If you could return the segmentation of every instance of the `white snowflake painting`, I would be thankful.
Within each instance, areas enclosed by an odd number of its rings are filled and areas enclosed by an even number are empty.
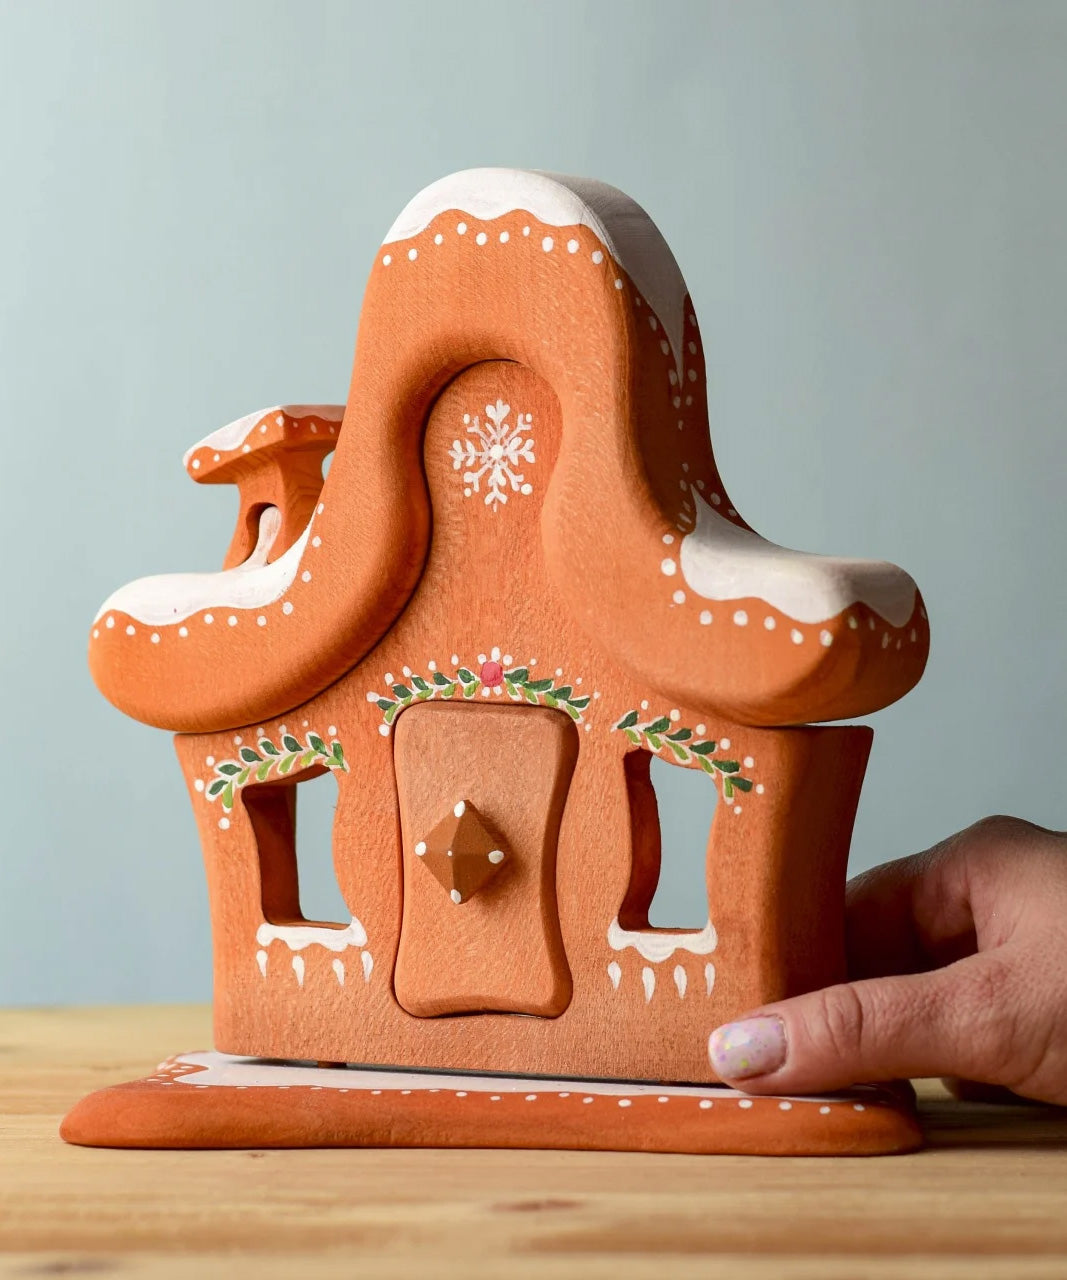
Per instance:
[[[486,405],[484,423],[477,415],[464,414],[468,438],[454,440],[449,453],[456,471],[463,469],[464,496],[484,493],[484,502],[492,511],[507,503],[509,493],[525,495],[532,493],[532,485],[526,481],[524,472],[519,469],[524,463],[533,464],[535,443],[528,433],[532,427],[532,414],[516,413],[513,426],[510,421],[511,406],[498,399],[495,404]]]

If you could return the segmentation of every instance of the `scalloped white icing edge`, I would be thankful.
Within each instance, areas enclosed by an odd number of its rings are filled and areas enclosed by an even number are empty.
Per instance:
[[[292,953],[316,945],[334,952],[342,952],[349,947],[365,947],[368,941],[366,930],[358,918],[353,916],[349,925],[341,929],[335,929],[313,924],[291,925],[278,925],[265,921],[257,928],[256,941],[262,947],[266,947],[273,941],[282,941]]]
[[[547,172],[506,168],[479,168],[456,172],[427,186],[408,203],[389,229],[383,245],[410,238],[424,230],[438,215],[453,209],[487,221],[515,211],[527,211],[545,225],[557,227],[580,225],[589,228],[629,276],[654,311],[664,329],[681,376],[686,285],[679,266],[658,227],[640,205],[621,190],[600,181]]]
[[[281,527],[281,518],[277,508],[269,507],[261,514],[259,539],[255,549],[246,561],[232,569],[213,572],[161,574],[137,579],[112,593],[97,612],[95,623],[111,611],[121,611],[145,625],[166,626],[179,623],[201,610],[214,608],[255,609],[274,603],[286,592],[294,579],[314,521],[313,517],[298,540],[274,562],[266,564],[266,557]]]
[[[617,952],[631,947],[649,962],[658,963],[667,960],[677,951],[684,950],[696,955],[710,955],[717,947],[717,933],[710,920],[702,930],[686,932],[653,929],[643,930],[626,930],[621,927],[617,917],[612,920],[607,933],[607,940],[610,947]]]
[[[902,627],[913,614],[917,595],[916,582],[903,570],[889,562],[831,557],[797,551],[777,545],[719,515],[695,488],[691,488],[697,516],[694,529],[682,538],[678,563],[688,588],[706,600],[731,601],[757,597],[799,623],[814,624],[831,619],[856,603],[865,604],[893,625]]]
[[[282,413],[296,419],[314,416],[328,422],[342,422],[345,405],[317,405],[276,405],[250,413],[219,428],[192,445],[183,455],[183,465],[187,466],[192,455],[200,448],[212,448],[220,453],[233,450],[241,446],[262,419],[272,414]]]

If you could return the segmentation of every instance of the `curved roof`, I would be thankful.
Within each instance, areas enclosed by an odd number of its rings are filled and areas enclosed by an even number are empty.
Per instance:
[[[793,724],[868,713],[904,694],[920,677],[929,645],[925,613],[913,580],[893,565],[786,552],[754,534],[731,505],[714,462],[708,435],[704,361],[698,328],[678,266],[654,224],[630,197],[601,183],[525,171],[478,169],[445,178],[418,195],[394,223],[376,257],[364,299],[350,391],[332,467],[305,529],[280,541],[274,561],[198,576],[192,598],[187,577],[144,580],[112,596],[93,628],[89,658],[100,688],[127,713],[163,727],[203,731],[277,715],[317,692],[360,661],[398,616],[420,576],[431,517],[418,459],[422,425],[436,394],[456,373],[482,360],[507,359],[527,365],[547,381],[559,398],[564,438],[543,507],[542,535],[548,572],[575,619],[613,657],[670,700],[753,724]],[[193,446],[188,465],[207,455],[222,480],[229,450],[242,451],[260,419],[248,419]],[[278,439],[298,448],[301,425],[287,422]],[[224,667],[235,675],[223,688],[204,674]]]

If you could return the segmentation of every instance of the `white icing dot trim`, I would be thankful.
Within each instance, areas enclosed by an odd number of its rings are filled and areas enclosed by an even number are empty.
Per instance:
[[[411,200],[392,225],[383,242],[388,245],[417,236],[439,216],[451,210],[460,210],[485,222],[526,209],[544,225],[559,228],[586,227],[603,246],[592,251],[590,261],[599,266],[606,254],[622,266],[636,285],[635,305],[642,294],[663,324],[674,352],[680,357],[685,318],[686,284],[672,252],[655,224],[635,201],[618,189],[592,180],[536,171],[483,168],[454,173],[428,186]],[[566,246],[570,255],[576,255],[582,244],[578,238],[570,237]],[[541,242],[546,253],[554,249],[554,238],[546,235]],[[461,236],[468,228],[463,221],[456,227]],[[616,289],[623,289],[622,278],[615,279]],[[530,235],[530,226],[523,226],[523,236]]]

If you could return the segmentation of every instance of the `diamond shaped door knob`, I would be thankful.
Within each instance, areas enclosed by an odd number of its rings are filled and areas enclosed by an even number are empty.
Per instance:
[[[490,830],[478,811],[467,800],[459,800],[449,815],[436,824],[426,837],[415,844],[414,853],[450,895],[451,901],[457,905],[467,901],[493,878],[507,857],[506,847]]]

